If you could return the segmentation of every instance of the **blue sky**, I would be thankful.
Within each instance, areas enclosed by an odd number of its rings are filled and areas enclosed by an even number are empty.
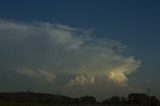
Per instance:
[[[73,32],[75,33],[84,33],[88,31],[92,30],[91,34],[93,39],[93,42],[97,42],[97,39],[110,39],[115,40],[121,44],[127,46],[125,51],[122,53],[124,57],[129,56],[134,56],[136,61],[140,60],[141,64],[132,75],[129,75],[128,80],[128,85],[132,89],[138,89],[139,92],[143,92],[142,88],[147,88],[148,86],[153,89],[152,91],[153,95],[159,96],[160,92],[159,93],[160,86],[156,83],[160,80],[159,77],[160,71],[159,73],[160,65],[159,67],[160,59],[159,61],[160,47],[160,19],[160,1],[156,0],[134,0],[130,1],[126,0],[118,1],[120,0],[100,0],[102,1],[94,0],[49,0],[27,1],[17,0],[13,1],[5,0],[0,0],[0,17],[1,21],[4,25],[8,24],[12,22],[19,27],[24,24],[28,27],[31,27],[33,23],[43,24],[43,28],[45,27],[44,23],[49,23],[49,27],[51,24],[55,24],[54,28],[63,29],[67,27],[71,29],[65,29],[72,32],[72,28],[77,30],[78,28],[84,31]],[[13,75],[8,75],[8,71],[1,79],[1,83],[6,81],[6,84],[2,84],[1,91],[5,90],[8,86],[16,90],[16,87],[11,87],[11,82],[6,80],[15,76],[15,72]],[[52,90],[56,84],[59,85],[66,82],[61,80],[54,81],[54,86],[48,85],[41,90],[52,92]],[[122,95],[129,92],[125,92],[125,89],[129,89],[129,87],[124,88],[115,87],[115,89],[121,89],[118,94]],[[73,42],[77,42],[82,43],[79,41],[86,41],[87,38],[72,38]],[[19,75],[19,79],[25,79],[29,84],[24,86],[30,86],[30,79],[26,79],[29,77]],[[37,90],[38,86],[42,86],[34,82],[32,90]],[[94,90],[93,92],[88,92],[89,94],[98,96],[102,93],[94,94]],[[87,84],[93,81],[87,76],[88,80]],[[13,58],[9,53],[8,56],[11,56],[13,61],[19,57]],[[0,50],[2,52],[4,51],[3,47],[6,47],[1,45],[2,48]],[[23,62],[26,64],[31,64],[30,68],[34,64]],[[1,64],[1,69],[7,70],[9,69],[5,69]],[[43,71],[36,71],[42,75]],[[5,35],[2,29],[0,33]],[[66,79],[70,76],[64,75]],[[3,36],[1,40],[6,40]],[[100,47],[99,43],[98,46],[95,43],[96,47]],[[2,62],[8,60],[4,58]],[[16,43],[16,41],[8,41],[11,42]],[[87,51],[82,50],[84,54]],[[85,87],[86,91],[91,88],[86,88]],[[1,57],[4,55],[0,52]],[[85,76],[81,75],[80,79]],[[111,43],[112,46],[116,43]],[[113,90],[111,95],[114,95]],[[106,84],[111,83],[107,81]],[[103,42],[109,42],[108,41],[101,41]],[[16,78],[14,83],[17,82]],[[9,64],[6,62],[6,66]],[[1,77],[2,75],[5,73],[1,73]],[[103,85],[97,85],[99,87]],[[83,36],[88,36],[84,34]],[[21,50],[19,46],[18,49]],[[24,72],[26,75],[26,71],[24,71]],[[31,74],[36,74],[35,72]],[[53,75],[49,77],[54,77]],[[19,83],[17,85],[21,86]],[[26,90],[22,88],[21,90]],[[66,92],[62,90],[61,92]],[[70,96],[74,95],[74,91],[72,95]],[[42,45],[40,41],[40,45]],[[30,53],[33,54],[33,52]]]

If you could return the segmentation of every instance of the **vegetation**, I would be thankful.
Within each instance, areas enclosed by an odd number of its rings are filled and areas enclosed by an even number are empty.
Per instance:
[[[106,99],[101,102],[98,102],[95,97],[91,96],[85,96],[78,98],[74,98],[58,95],[49,94],[45,93],[41,93],[25,92],[18,92],[16,93],[0,93],[0,106],[64,106],[68,105],[71,106],[82,106],[80,105],[87,106],[91,105],[98,106],[131,106],[129,105],[138,106],[146,106],[150,105],[151,106],[160,106],[160,102],[155,96],[151,96],[149,98],[146,94],[134,93],[129,94],[127,98],[125,97],[114,96]]]

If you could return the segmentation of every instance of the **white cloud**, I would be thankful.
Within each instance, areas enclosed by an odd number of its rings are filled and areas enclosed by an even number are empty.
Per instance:
[[[102,80],[109,80],[114,82],[112,83],[123,86],[127,84],[128,78],[131,74],[135,72],[138,67],[140,66],[140,62],[131,56],[125,56],[123,53],[126,47],[126,46],[115,40],[103,39],[98,38],[94,38],[88,33],[89,31],[81,29],[71,27],[66,25],[37,22],[36,24],[25,24],[14,22],[0,21],[0,58],[1,66],[3,66],[3,70],[8,70],[17,72],[30,77],[44,80],[48,81],[52,81],[55,79],[55,75],[60,80],[65,80],[60,76],[64,74],[70,77],[68,84],[75,86],[85,86],[92,85],[96,83],[96,77],[106,76],[107,78]],[[78,75],[73,78],[71,77],[74,75]],[[28,69],[30,66],[32,70]]]
[[[86,75],[78,75],[76,76],[70,80],[70,83],[69,81],[68,86],[84,86],[88,85],[89,86],[93,86],[95,83],[96,78],[94,77],[90,77]]]
[[[108,71],[107,75],[108,79],[113,81],[115,83],[121,86],[126,86],[128,81],[128,76],[134,72],[135,72],[135,70],[139,67],[140,63],[140,61],[135,61],[134,57],[128,57],[130,58],[122,59],[124,60],[120,62],[122,63],[118,66],[116,66],[112,69]]]

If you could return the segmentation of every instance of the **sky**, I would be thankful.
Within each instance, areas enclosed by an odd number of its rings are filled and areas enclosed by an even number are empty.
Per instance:
[[[152,88],[151,94],[160,97],[160,86],[158,83],[160,80],[160,54],[160,7],[160,0],[88,0],[43,0],[27,1],[17,0],[13,1],[7,0],[0,0],[0,92],[17,91],[32,91],[41,92],[58,93],[73,97],[77,97],[85,95],[92,95],[100,99],[114,95],[125,96],[132,92],[137,92],[144,93],[146,88]]]

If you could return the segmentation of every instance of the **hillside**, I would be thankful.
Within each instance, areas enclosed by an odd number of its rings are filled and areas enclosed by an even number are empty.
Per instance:
[[[74,100],[73,98],[64,96],[50,94],[46,93],[42,93],[28,92],[6,92],[4,93],[0,93],[0,101],[3,102],[11,102],[26,103],[24,102],[31,103],[61,103],[65,104],[66,103],[73,102]]]

